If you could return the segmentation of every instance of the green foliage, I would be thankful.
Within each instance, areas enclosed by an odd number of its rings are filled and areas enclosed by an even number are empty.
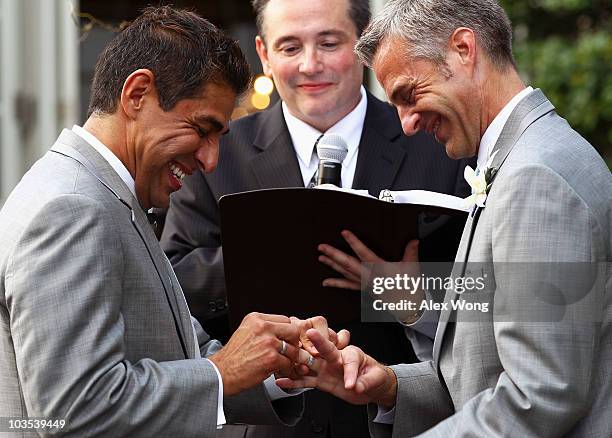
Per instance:
[[[566,118],[572,126],[596,147],[612,168],[612,24],[609,18],[611,11],[607,1],[575,0],[522,0],[501,2],[510,15],[515,31],[514,52],[519,69],[527,83],[544,91],[556,107],[559,114]]]

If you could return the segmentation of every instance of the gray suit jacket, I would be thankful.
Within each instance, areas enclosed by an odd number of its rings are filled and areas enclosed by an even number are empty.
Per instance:
[[[434,346],[434,361],[393,367],[399,381],[394,427],[371,422],[372,436],[384,436],[469,437],[556,437],[608,437],[612,428],[612,420],[609,413],[612,408],[612,270],[612,177],[606,165],[591,146],[560,117],[540,90],[535,90],[519,103],[508,120],[494,149],[498,151],[491,167],[498,168],[485,207],[468,218],[456,260],[455,276],[478,268],[488,275],[487,291],[492,308],[490,312],[442,311]],[[581,285],[572,271],[585,266],[598,269],[595,284]],[[454,290],[447,290],[445,303],[458,298]],[[376,407],[370,406],[371,417]]]
[[[31,168],[9,197],[0,213],[0,336],[0,416],[59,418],[67,420],[63,432],[76,436],[213,436],[216,430],[218,379],[212,364],[204,359],[196,359],[196,347],[204,357],[221,348],[191,317],[178,282],[154,235],[143,210],[120,178],[93,148],[71,131],[64,130],[51,150]],[[226,415],[229,422],[281,423],[261,385],[238,396],[225,398]],[[302,400],[285,401],[278,413],[289,423],[296,422]]]

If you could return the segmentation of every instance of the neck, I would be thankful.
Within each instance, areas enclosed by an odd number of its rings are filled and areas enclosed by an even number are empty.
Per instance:
[[[124,126],[117,118],[116,114],[104,115],[99,115],[93,114],[88,119],[82,127],[92,134],[102,142],[125,166],[128,170],[132,173],[128,158],[126,144],[124,140],[125,138]]]
[[[517,94],[521,91],[526,88],[519,75],[513,67],[508,67],[506,70],[502,71],[495,67],[489,65],[486,74],[482,75],[480,88],[481,92],[482,105],[481,118],[481,137],[488,127],[508,102]]]

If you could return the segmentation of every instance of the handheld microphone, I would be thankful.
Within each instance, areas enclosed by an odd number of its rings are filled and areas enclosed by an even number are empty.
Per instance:
[[[348,152],[348,148],[343,138],[336,134],[323,134],[319,139],[317,145],[317,155],[319,159],[319,163],[316,182],[317,185],[326,184],[332,184],[341,187],[341,176],[342,162],[346,157]]]

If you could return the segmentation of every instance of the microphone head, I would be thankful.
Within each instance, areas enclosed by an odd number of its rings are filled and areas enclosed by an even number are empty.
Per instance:
[[[346,157],[348,152],[348,148],[346,143],[342,137],[336,134],[323,134],[319,139],[317,145],[317,155],[320,161],[331,161],[339,163],[341,164]]]

